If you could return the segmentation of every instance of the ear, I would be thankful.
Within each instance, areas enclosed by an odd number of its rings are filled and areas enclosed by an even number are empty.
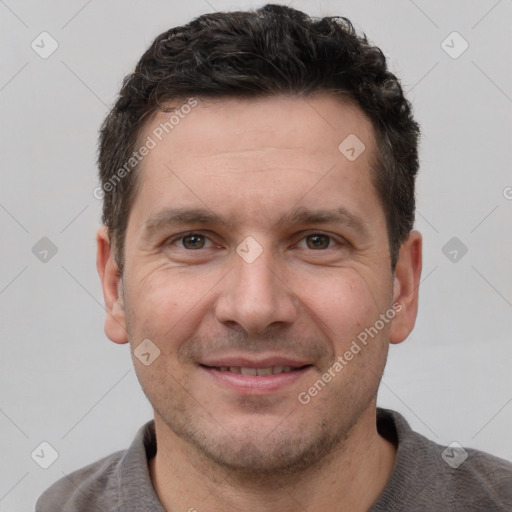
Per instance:
[[[116,343],[123,344],[128,342],[128,337],[126,329],[125,313],[122,292],[122,284],[120,272],[111,249],[110,239],[108,229],[103,225],[97,232],[97,269],[101,281],[103,292],[106,312],[105,325],[105,333],[110,340]]]
[[[417,231],[413,230],[401,247],[395,271],[393,294],[393,303],[400,303],[401,309],[396,309],[397,313],[392,322],[390,336],[390,342],[396,344],[405,340],[413,329],[416,320],[418,305],[419,284],[422,266],[422,239],[421,234]]]

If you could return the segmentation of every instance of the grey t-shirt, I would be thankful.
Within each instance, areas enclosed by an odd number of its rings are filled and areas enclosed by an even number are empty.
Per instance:
[[[380,434],[398,446],[394,469],[385,489],[371,508],[369,512],[420,512],[424,511],[443,512],[485,512],[512,511],[512,463],[474,449],[448,448],[437,444],[412,430],[402,416],[396,412],[384,409],[377,409],[377,424]],[[70,474],[56,482],[41,495],[36,505],[36,512],[165,512],[153,488],[149,473],[148,460],[156,454],[156,441],[153,419],[141,427],[129,449],[117,452]]]

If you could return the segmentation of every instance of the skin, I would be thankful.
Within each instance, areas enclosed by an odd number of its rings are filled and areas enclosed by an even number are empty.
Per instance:
[[[375,142],[371,123],[357,107],[325,93],[310,98],[280,97],[262,99],[202,101],[144,158],[140,172],[140,186],[130,212],[125,242],[125,266],[121,280],[106,227],[98,230],[98,265],[107,311],[105,332],[113,342],[131,344],[132,351],[147,338],[161,351],[148,367],[133,357],[138,379],[154,410],[158,452],[148,464],[153,484],[165,510],[232,511],[367,510],[384,489],[393,467],[396,448],[376,431],[376,397],[390,343],[401,343],[415,326],[421,268],[421,235],[413,230],[402,246],[394,275],[391,269],[385,217],[370,177]],[[232,354],[255,358],[276,355],[292,357],[312,365],[291,383],[270,393],[246,393],[222,385],[199,365],[209,359]],[[299,393],[309,389],[362,332],[393,307],[398,302],[401,309],[306,406],[297,399]],[[168,208],[204,208],[222,218],[218,225],[188,221],[177,224],[160,223],[150,231],[147,223]],[[344,208],[356,221],[305,219],[295,224],[285,217],[297,208],[312,210]],[[366,150],[352,163],[337,148],[350,133],[365,143]],[[256,240],[263,252],[249,264],[235,250],[248,235]],[[143,141],[167,117],[161,112],[149,119],[140,136]],[[198,238],[182,238],[190,231],[203,236]]]

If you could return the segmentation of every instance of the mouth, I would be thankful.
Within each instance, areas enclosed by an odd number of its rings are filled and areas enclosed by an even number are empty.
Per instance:
[[[313,364],[302,364],[298,363],[290,364],[259,364],[246,362],[239,365],[234,364],[228,365],[220,365],[200,364],[199,366],[216,384],[242,395],[266,395],[283,390],[295,383],[313,368]]]
[[[285,365],[279,366],[257,367],[228,366],[214,366],[200,365],[205,368],[223,372],[229,372],[235,374],[250,376],[264,376],[275,375],[297,371],[312,365],[293,366]]]

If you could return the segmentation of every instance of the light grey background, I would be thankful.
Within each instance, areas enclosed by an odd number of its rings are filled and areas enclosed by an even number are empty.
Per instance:
[[[129,445],[136,431],[153,413],[138,385],[127,346],[112,344],[103,334],[103,300],[95,266],[95,232],[100,220],[100,203],[91,193],[97,184],[95,163],[97,131],[124,78],[157,34],[205,12],[261,6],[259,2],[192,0],[186,3],[165,1],[0,1],[0,33],[2,59],[0,81],[2,179],[0,191],[1,264],[0,269],[1,346],[0,369],[0,511],[32,510],[38,494],[63,475]],[[405,343],[392,347],[378,403],[402,412],[416,430],[444,445],[456,441],[512,460],[512,344],[512,199],[511,149],[512,75],[512,4],[510,0],[452,1],[295,1],[290,4],[313,15],[346,15],[387,53],[392,69],[401,77],[423,129],[418,199],[417,227],[424,235],[424,269],[417,328]],[[47,470],[38,467],[30,454],[45,440],[57,450],[59,457]],[[49,32],[60,46],[48,59],[42,59],[30,46],[43,30]],[[469,48],[455,60],[440,45],[455,30],[469,43]],[[468,248],[468,252],[454,264],[442,253],[443,246],[455,235]],[[43,263],[31,251],[41,237],[49,237],[59,252]],[[456,53],[464,42],[453,35],[446,43]]]

